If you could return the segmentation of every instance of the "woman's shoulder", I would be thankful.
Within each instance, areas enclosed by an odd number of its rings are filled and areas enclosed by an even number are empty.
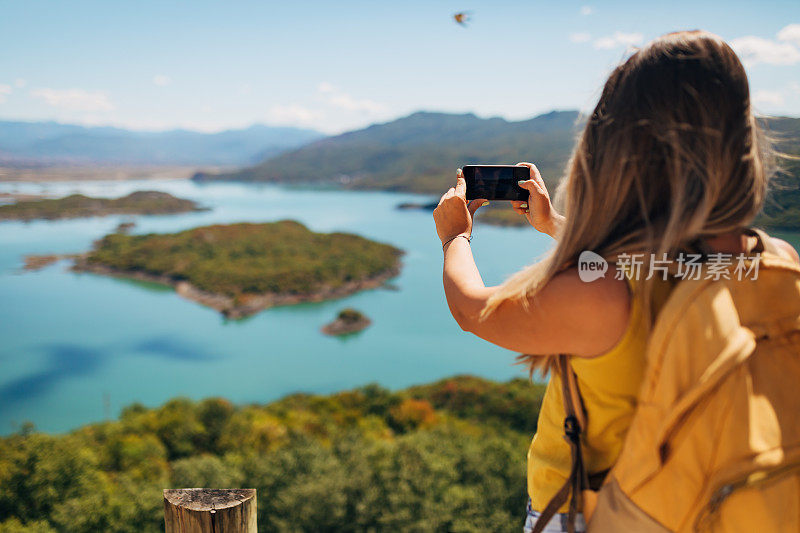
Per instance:
[[[800,263],[800,256],[795,248],[791,244],[784,240],[774,237],[770,237],[770,240],[784,253],[795,262]]]
[[[552,304],[562,309],[562,316],[573,323],[575,331],[580,331],[587,344],[580,349],[572,352],[580,356],[591,357],[603,354],[616,345],[627,329],[631,313],[632,301],[630,288],[626,279],[619,279],[609,270],[602,276],[595,278],[582,275],[577,268],[570,268],[556,275],[541,292],[541,297],[556,300]]]
[[[588,299],[588,303],[601,304],[620,303],[627,307],[630,299],[629,282],[624,278],[620,278],[610,271],[600,274],[588,275],[577,268],[568,268],[555,276],[547,285],[562,291],[566,291],[576,296],[580,295],[582,299]]]

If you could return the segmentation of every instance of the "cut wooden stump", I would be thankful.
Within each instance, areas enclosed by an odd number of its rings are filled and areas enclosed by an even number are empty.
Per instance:
[[[191,489],[164,489],[164,512],[166,533],[257,533],[256,506],[256,489],[214,489],[195,488]]]

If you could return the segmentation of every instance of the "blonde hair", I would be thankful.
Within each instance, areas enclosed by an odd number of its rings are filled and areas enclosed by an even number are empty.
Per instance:
[[[558,194],[563,197],[566,223],[554,249],[541,261],[513,275],[491,296],[481,314],[484,318],[507,300],[518,299],[527,302],[560,271],[575,265],[580,252],[591,249],[613,263],[621,253],[667,254],[670,258],[694,240],[733,231],[749,224],[762,207],[768,183],[765,141],[751,109],[748,82],[744,68],[735,53],[720,37],[701,30],[665,34],[636,52],[613,71],[575,146]],[[648,303],[653,282],[635,285]]]

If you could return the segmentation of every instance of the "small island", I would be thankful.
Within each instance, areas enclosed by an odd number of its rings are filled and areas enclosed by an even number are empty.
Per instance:
[[[476,221],[494,226],[513,227],[521,227],[529,225],[527,217],[518,213],[511,208],[510,202],[497,202],[497,204],[493,204],[485,208],[479,209],[476,214]]]
[[[371,320],[364,315],[360,311],[350,308],[345,308],[339,312],[336,319],[322,328],[322,332],[328,335],[335,336],[339,336],[346,335],[362,331],[371,324]]]
[[[138,191],[120,198],[97,198],[76,194],[56,199],[37,199],[22,201],[0,206],[0,220],[21,220],[26,221],[38,219],[51,220],[129,214],[145,214],[143,215],[181,213],[207,210],[193,201],[176,197],[168,193],[157,191]]]
[[[431,211],[435,210],[438,205],[438,203],[434,201],[425,203],[415,202],[407,202],[401,203],[396,206],[396,209],[401,210],[414,210]]]
[[[171,234],[128,235],[123,233],[113,233],[99,240],[92,251],[77,258],[73,270],[161,283],[174,287],[179,295],[217,310],[229,318],[241,318],[273,306],[322,301],[346,296],[365,289],[377,288],[399,273],[402,251],[392,246],[347,233],[314,233],[298,222],[286,220],[277,222],[257,224],[247,223],[201,227]]]

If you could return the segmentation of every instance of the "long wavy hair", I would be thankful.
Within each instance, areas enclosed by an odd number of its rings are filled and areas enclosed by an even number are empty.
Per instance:
[[[559,272],[576,264],[580,252],[591,249],[613,263],[620,254],[642,253],[673,257],[690,242],[740,229],[750,223],[763,205],[768,183],[768,146],[751,109],[747,74],[735,53],[720,37],[704,31],[684,31],[661,36],[634,53],[613,71],[575,146],[558,194],[563,203],[566,224],[555,247],[545,258],[510,277],[488,301],[481,315],[487,316],[506,300],[518,299],[535,302],[535,293]],[[653,281],[637,283],[635,296],[643,298],[649,310]]]

